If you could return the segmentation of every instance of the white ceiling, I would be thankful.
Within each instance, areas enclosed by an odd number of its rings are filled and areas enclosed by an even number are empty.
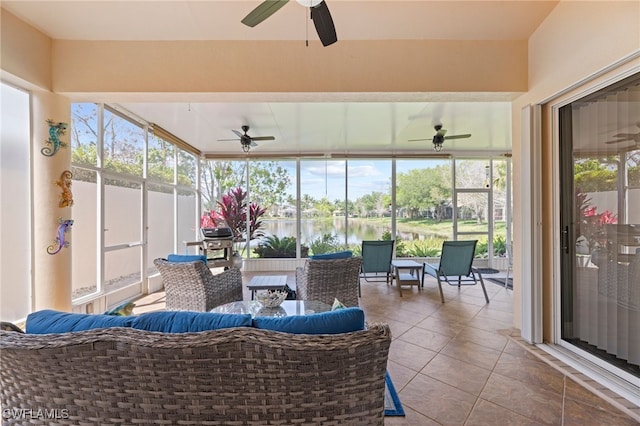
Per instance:
[[[444,152],[505,152],[511,150],[510,94],[355,94],[325,94],[320,98],[298,93],[275,98],[259,94],[225,95],[224,99],[166,95],[132,102],[125,98],[111,100],[146,120],[159,125],[183,139],[204,153],[241,154],[239,143],[217,140],[235,138],[232,129],[240,130],[242,124],[250,125],[250,136],[275,136],[276,140],[260,142],[251,154],[306,153],[424,153],[431,141],[409,143],[409,139],[432,138],[434,122],[442,122],[449,134],[472,133],[472,138],[446,141]],[[244,26],[239,21],[259,4],[259,0],[203,1],[123,1],[24,1],[2,1],[2,7],[55,39],[102,40],[294,40],[317,39],[313,25],[308,23],[308,9],[292,1],[254,29]],[[445,40],[526,40],[556,5],[558,1],[478,1],[431,0],[395,1],[363,0],[327,0],[340,40],[440,39]]]

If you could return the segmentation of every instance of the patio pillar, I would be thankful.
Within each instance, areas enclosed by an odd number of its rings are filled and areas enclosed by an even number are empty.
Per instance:
[[[68,98],[48,92],[36,90],[32,92],[32,131],[33,204],[32,267],[33,275],[32,310],[51,309],[71,311],[71,292],[72,288],[71,275],[71,245],[65,248],[65,242],[71,243],[71,227],[65,234],[63,222],[72,219],[72,203],[69,198],[71,188],[69,188],[71,164],[71,151],[69,135],[70,127],[70,102]],[[59,140],[65,145],[58,145]]]

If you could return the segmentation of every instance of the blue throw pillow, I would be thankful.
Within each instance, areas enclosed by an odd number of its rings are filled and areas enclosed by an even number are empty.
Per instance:
[[[31,334],[65,333],[65,332],[89,330],[91,329],[113,327],[130,327],[134,317],[124,316],[117,316],[97,314],[84,314],[61,312],[53,310],[41,310],[28,315],[26,321],[26,333]]]
[[[357,331],[365,329],[365,318],[363,310],[357,307],[350,307],[338,310],[308,315],[304,315],[285,317],[257,317],[253,319],[253,326],[260,329],[266,329],[283,332],[297,334],[337,334]]]
[[[207,257],[204,255],[186,255],[170,254],[167,259],[168,261],[173,262],[191,262],[200,260],[206,263],[207,263]]]
[[[338,252],[325,254],[314,255],[310,256],[310,259],[317,260],[337,259],[350,258],[354,255],[353,254],[352,251],[340,251],[342,252]]]
[[[250,314],[230,314],[203,312],[181,311],[161,311],[141,314],[134,319],[132,327],[136,329],[159,332],[173,333],[196,332],[236,327],[250,327],[252,323]]]

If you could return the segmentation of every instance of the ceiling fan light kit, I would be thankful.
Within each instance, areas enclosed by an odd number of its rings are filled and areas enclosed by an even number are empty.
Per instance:
[[[337,37],[334,23],[327,5],[324,0],[296,0],[297,3],[310,8],[311,16],[319,38],[324,47],[329,46],[337,41]],[[265,0],[240,21],[250,27],[254,27],[271,16],[286,4],[290,0]]]
[[[321,3],[324,0],[296,0],[296,2],[305,7],[314,7]]]
[[[266,141],[275,140],[275,136],[263,136],[253,137],[247,134],[250,128],[247,124],[240,127],[244,133],[242,133],[232,128],[232,132],[236,134],[240,139],[218,139],[218,141],[240,141],[243,152],[248,153],[252,147],[255,147],[259,145],[254,141]]]
[[[471,137],[471,134],[467,134],[455,135],[446,136],[447,130],[443,128],[443,124],[437,124],[433,127],[436,132],[432,139],[431,139],[434,146],[434,150],[439,153],[442,149],[444,141],[450,139],[458,139],[467,138]],[[430,139],[424,138],[422,139],[410,139],[409,142],[418,141],[426,141]]]

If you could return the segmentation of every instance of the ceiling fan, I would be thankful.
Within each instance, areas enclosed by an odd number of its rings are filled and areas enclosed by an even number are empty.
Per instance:
[[[328,7],[324,0],[296,0],[299,4],[310,8],[311,16],[320,40],[325,47],[337,42],[337,37],[334,24]],[[254,27],[272,15],[285,5],[290,0],[265,0],[240,21],[250,27]]]
[[[254,141],[260,141],[275,140],[275,137],[271,136],[265,136],[253,137],[248,135],[247,133],[250,127],[248,125],[244,125],[241,127],[244,132],[244,134],[239,131],[232,129],[232,131],[241,139],[218,139],[218,141],[231,141],[240,140],[243,152],[248,153],[251,148],[259,145]]]
[[[619,139],[616,139],[605,142],[605,144],[614,144],[629,141],[635,142],[635,144],[626,148],[633,148],[636,146],[640,146],[640,132],[636,133],[619,133],[612,136]],[[635,124],[640,128],[640,123]]]
[[[468,138],[471,137],[471,134],[466,134],[445,136],[447,132],[447,130],[443,128],[442,124],[436,124],[434,127],[436,134],[433,136],[432,141],[434,146],[434,150],[438,152],[441,151],[444,140]],[[412,139],[408,141],[424,141],[430,139]]]

